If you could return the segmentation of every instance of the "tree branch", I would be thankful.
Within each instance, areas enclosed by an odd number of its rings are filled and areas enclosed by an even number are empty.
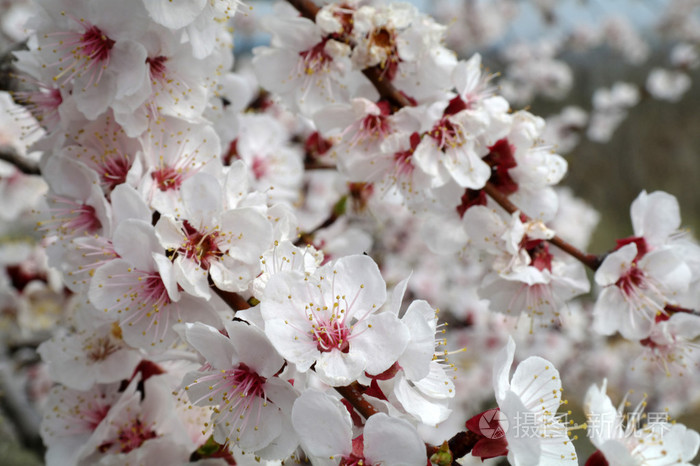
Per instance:
[[[27,159],[20,156],[15,150],[8,146],[0,146],[0,159],[13,165],[21,172],[28,175],[40,175],[40,171],[38,166]]]
[[[363,396],[360,390],[360,386],[358,382],[354,382],[347,386],[339,387],[335,387],[335,390],[342,396],[366,419],[378,412]]]
[[[598,269],[602,261],[598,256],[590,254],[584,253],[574,246],[556,235],[547,241],[558,247],[594,271]],[[501,192],[491,183],[487,182],[486,186],[483,188],[486,193],[504,209],[511,214],[520,210],[517,206],[510,201],[506,195]]]

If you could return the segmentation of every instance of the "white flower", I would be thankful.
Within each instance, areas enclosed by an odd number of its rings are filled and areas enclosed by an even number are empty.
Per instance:
[[[111,383],[129,379],[141,358],[138,352],[128,347],[121,338],[121,330],[116,323],[93,327],[80,328],[74,333],[59,332],[39,346],[38,352],[47,366],[52,379],[71,388],[79,390],[88,390],[96,383]]]
[[[259,82],[264,88],[277,93],[293,108],[297,108],[305,115],[310,116],[325,105],[346,101],[348,92],[346,75],[350,70],[350,47],[346,44],[324,36],[321,30],[313,21],[297,16],[297,12],[289,6],[277,4],[277,17],[266,19],[265,26],[273,35],[271,43],[272,47],[259,47],[255,49],[253,63]]]
[[[243,450],[268,459],[284,459],[298,446],[296,436],[291,428],[290,416],[292,404],[297,395],[289,383],[276,376],[285,362],[274,349],[261,330],[243,322],[225,322],[226,337],[214,328],[200,323],[186,324],[185,339],[205,358],[205,364],[200,370],[186,375],[183,384],[191,402],[200,406],[214,406],[212,421],[215,440],[223,445],[235,445]]]
[[[611,335],[618,331],[627,339],[642,339],[649,336],[655,317],[660,313],[665,313],[664,307],[672,301],[675,293],[682,292],[687,288],[691,278],[691,272],[687,265],[669,248],[655,250],[640,257],[641,253],[635,243],[630,243],[607,256],[595,274],[596,283],[604,287],[597,300],[594,310],[594,329],[604,335]]]
[[[162,245],[176,254],[173,265],[175,276],[178,282],[188,293],[208,300],[211,296],[209,276],[219,289],[236,292],[245,290],[260,271],[259,257],[272,241],[272,227],[266,218],[253,208],[224,209],[223,189],[216,178],[205,173],[198,173],[183,183],[181,190],[183,208],[178,211],[179,219],[166,215],[162,216],[156,225],[156,232]]]
[[[292,413],[292,422],[299,435],[304,450],[314,459],[313,463],[322,465],[357,464],[396,466],[424,466],[426,462],[426,452],[425,447],[414,427],[406,421],[390,417],[383,413],[377,413],[368,418],[364,426],[363,434],[353,439],[352,422],[350,414],[342,403],[324,393],[312,389],[304,392],[296,401]]]
[[[207,323],[218,322],[218,316],[206,302],[186,294],[180,294],[171,263],[157,239],[153,228],[150,224],[139,220],[125,220],[116,228],[113,241],[115,251],[120,258],[112,260],[101,266],[94,273],[88,293],[91,303],[106,316],[119,321],[125,341],[132,346],[148,350],[163,350],[177,338],[172,326],[178,323],[200,321]]]
[[[652,464],[660,466],[680,464],[690,466],[690,462],[696,455],[700,446],[700,434],[678,423],[668,423],[666,419],[651,419],[646,415],[647,423],[641,426],[637,424],[644,417],[643,408],[646,402],[641,402],[633,412],[624,413],[625,399],[616,410],[606,392],[607,379],[600,387],[592,385],[586,394],[584,406],[588,419],[589,435],[593,444],[598,448],[610,466],[639,466]]]
[[[309,277],[297,271],[280,272],[271,278],[266,287],[261,306],[267,336],[282,355],[302,372],[306,372],[312,365],[322,381],[332,386],[349,385],[366,371],[371,374],[378,374],[389,368],[403,351],[409,339],[408,330],[393,313],[376,313],[386,298],[386,286],[377,266],[372,259],[366,256],[347,256],[319,268]]]
[[[561,381],[558,371],[550,361],[535,356],[528,358],[519,364],[511,379],[509,375],[514,356],[515,344],[510,336],[507,346],[499,353],[493,372],[493,381],[495,394],[500,410],[512,424],[513,428],[506,430],[509,462],[517,466],[533,465],[578,464],[575,450],[566,428],[557,414],[561,402]]]
[[[672,102],[678,102],[688,90],[691,85],[691,79],[686,73],[679,71],[668,70],[660,68],[655,68],[649,74],[646,83],[646,88],[653,97],[660,100],[664,100]]]

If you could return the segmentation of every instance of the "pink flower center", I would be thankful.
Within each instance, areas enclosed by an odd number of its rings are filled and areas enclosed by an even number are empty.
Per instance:
[[[336,348],[345,354],[349,351],[349,341],[350,331],[343,322],[337,320],[331,317],[330,321],[320,321],[312,326],[311,332],[314,339],[317,343],[317,349],[321,352],[329,352]]]
[[[128,172],[131,167],[131,161],[126,155],[117,154],[116,156],[108,157],[103,160],[100,168],[102,184],[110,191],[119,185],[125,183]]]
[[[420,142],[420,135],[415,131],[410,137],[411,146],[408,150],[395,153],[394,156],[394,165],[396,173],[401,177],[409,177],[413,173],[414,167],[412,163],[412,156],[416,148]]]
[[[151,177],[155,180],[159,190],[165,192],[165,191],[179,189],[184,179],[182,172],[172,167],[167,166],[151,173]]]
[[[98,62],[109,60],[111,50],[115,44],[115,41],[106,36],[98,27],[93,26],[85,31],[81,38],[81,51],[83,56]]]
[[[265,398],[264,386],[266,379],[260,376],[246,365],[242,362],[236,369],[227,371],[232,374],[229,379],[235,392],[243,395],[252,397]]]
[[[85,345],[84,350],[86,353],[88,361],[92,363],[100,362],[105,360],[112,354],[116,352],[120,349],[109,337],[102,337],[90,341]]]
[[[145,442],[158,436],[156,432],[150,428],[143,425],[143,424],[138,418],[129,425],[123,426],[118,433],[118,448],[121,453],[127,453],[141,446]],[[103,450],[104,446],[100,447],[101,451],[106,451],[110,445],[107,445],[107,449]]]
[[[637,267],[636,262],[633,262],[629,270],[617,280],[616,284],[623,292],[627,296],[635,295],[638,289],[642,289],[646,288],[645,279],[645,275],[643,271]]]
[[[59,228],[70,234],[78,235],[84,233],[93,234],[98,232],[103,227],[93,206],[70,199],[56,196],[53,201],[58,205],[50,210],[52,216],[50,221],[45,224],[41,221],[38,226],[46,229],[48,223],[58,224]]]
[[[525,238],[521,247],[525,249],[531,259],[531,265],[541,271],[545,270],[552,271],[552,261],[553,257],[549,250],[548,244],[546,241],[538,239],[532,240],[526,237]]]
[[[360,435],[352,440],[352,451],[349,456],[342,458],[338,466],[372,466],[373,464],[366,460],[364,456],[364,440],[363,435]]]
[[[163,56],[159,56],[154,58],[148,57],[145,62],[149,65],[150,75],[152,78],[156,80],[165,78],[167,67],[166,69],[165,62],[169,59]]]
[[[219,231],[214,231],[207,233],[203,233],[194,228],[188,221],[183,221],[183,227],[186,237],[185,241],[179,252],[183,254],[189,259],[196,261],[203,269],[208,270],[212,260],[217,260],[225,254],[218,248],[218,242],[222,237]]]
[[[61,38],[57,42],[46,46],[55,47],[55,51],[62,48],[70,48],[70,53],[59,58],[57,62],[50,65],[58,67],[59,73],[52,79],[63,84],[69,81],[74,77],[80,77],[84,71],[88,73],[87,85],[97,85],[101,78],[102,74],[109,64],[112,49],[116,42],[105,35],[100,28],[85,21],[72,18],[85,30],[82,34],[71,31],[49,34],[45,37],[53,36]],[[69,56],[73,61],[66,60]]]
[[[269,168],[269,163],[267,159],[263,157],[257,156],[253,158],[252,166],[251,168],[255,178],[258,180],[265,176]]]
[[[390,107],[388,102],[384,101],[376,103],[380,110],[380,114],[376,115],[372,114],[368,114],[362,121],[361,126],[361,132],[367,136],[376,137],[384,137],[391,131],[391,127],[389,123],[388,116],[390,113]]]
[[[436,142],[440,150],[444,150],[446,148],[455,148],[464,144],[465,138],[462,128],[457,125],[448,117],[443,117],[433,128],[429,133],[429,134]]]
[[[332,60],[332,57],[325,52],[325,45],[328,40],[327,37],[310,49],[298,53],[302,58],[304,72],[308,75],[311,75],[324,70],[327,68]]]
[[[44,84],[30,78],[25,78],[32,81],[36,81],[35,84],[40,88],[35,91],[19,91],[14,94],[15,100],[23,105],[36,119],[44,128],[50,131],[57,125],[60,119],[58,112],[58,108],[63,102],[62,96],[58,88],[51,88]]]
[[[168,305],[171,301],[164,283],[159,273],[155,272],[145,276],[145,279],[139,280],[142,284],[140,299],[143,301],[153,305],[153,307]]]

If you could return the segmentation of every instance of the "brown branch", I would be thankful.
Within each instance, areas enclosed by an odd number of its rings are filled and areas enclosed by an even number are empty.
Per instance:
[[[286,0],[296,9],[297,9],[302,16],[315,22],[316,15],[320,9],[313,1],[309,0]]]
[[[382,98],[390,102],[397,108],[405,107],[412,105],[409,99],[403,94],[389,81],[383,78],[382,71],[379,67],[372,67],[362,71],[365,75],[372,83],[380,94]],[[578,260],[593,271],[597,270],[603,260],[595,255],[584,253],[574,246],[558,236],[556,236],[548,241],[558,247]],[[509,199],[494,186],[490,183],[487,183],[483,190],[509,213],[513,213],[520,210]],[[309,0],[286,0],[292,5],[306,18],[313,20],[320,9]]]
[[[213,289],[218,296],[234,311],[244,310],[249,308],[252,306],[244,298],[237,293],[225,291],[218,288],[214,286]]]
[[[335,387],[335,390],[342,396],[366,419],[378,412],[363,396],[358,382],[354,382],[347,386],[339,387]]]
[[[15,150],[8,146],[2,146],[0,149],[0,159],[13,165],[21,172],[28,175],[40,175],[40,171],[38,166],[27,159],[20,156]]]
[[[413,106],[410,100],[395,87],[393,85],[390,81],[384,78],[382,68],[375,66],[364,70],[363,73],[372,83],[384,100],[386,100],[397,108],[408,107]]]
[[[601,258],[595,255],[584,253],[574,246],[556,235],[547,241],[558,247],[594,271],[598,269],[602,261]],[[520,210],[517,206],[510,201],[506,195],[500,192],[492,183],[488,182],[483,189],[488,195],[510,214]]]

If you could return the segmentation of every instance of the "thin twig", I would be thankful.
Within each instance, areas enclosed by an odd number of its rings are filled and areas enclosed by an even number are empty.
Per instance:
[[[548,241],[558,247],[594,271],[598,269],[602,261],[598,256],[585,253],[556,235]],[[517,206],[510,201],[506,195],[501,192],[491,183],[487,182],[486,186],[483,188],[486,193],[504,209],[511,214],[521,210]]]
[[[8,146],[2,146],[0,149],[0,159],[13,165],[21,172],[28,175],[40,175],[40,171],[38,165],[20,156],[13,149]]]

